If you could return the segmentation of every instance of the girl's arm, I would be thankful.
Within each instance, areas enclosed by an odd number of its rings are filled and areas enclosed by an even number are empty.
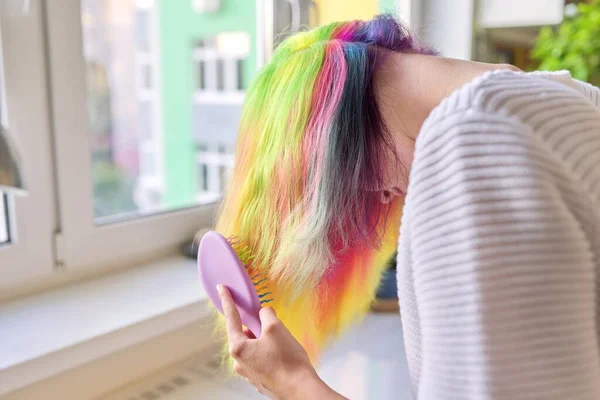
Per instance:
[[[525,125],[516,119],[469,109],[464,115],[452,115],[452,121],[443,121],[422,139],[431,141],[428,146],[418,148],[411,175],[414,184],[408,188],[410,202],[408,231],[412,257],[412,278],[420,328],[420,358],[418,398],[424,400],[453,398],[472,399],[563,398],[600,399],[600,369],[598,352],[596,263],[591,240],[598,231],[590,222],[594,218],[585,197],[558,156]]]

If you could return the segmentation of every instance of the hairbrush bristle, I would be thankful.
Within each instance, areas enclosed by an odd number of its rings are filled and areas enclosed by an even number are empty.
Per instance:
[[[262,272],[256,270],[252,265],[252,260],[255,258],[249,246],[244,243],[235,236],[230,236],[227,240],[244,266],[254,286],[260,300],[261,306],[269,303],[273,301],[273,293],[269,289],[268,280]]]

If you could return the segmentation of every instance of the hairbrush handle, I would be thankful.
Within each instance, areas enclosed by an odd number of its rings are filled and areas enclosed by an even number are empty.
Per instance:
[[[249,317],[246,321],[244,325],[253,333],[256,338],[260,338],[262,329],[262,325],[259,317]]]
[[[245,302],[244,298],[245,294],[240,294],[236,288],[227,286],[227,284],[223,284],[230,292],[234,303],[242,321],[243,326],[247,327],[254,335],[257,339],[260,337],[262,326],[259,315],[260,310],[256,313],[249,313],[242,309],[238,304],[241,304]],[[217,301],[219,302],[218,307],[215,303],[215,305],[222,313],[222,303],[219,298]]]
[[[261,329],[259,314],[261,307],[260,299],[253,283],[249,276],[245,267],[228,241],[221,235],[213,230],[205,234],[201,240],[198,252],[198,267],[200,280],[210,300],[220,313],[224,313],[216,285],[222,285],[228,288],[238,311],[243,325],[247,327],[256,337],[260,337]]]

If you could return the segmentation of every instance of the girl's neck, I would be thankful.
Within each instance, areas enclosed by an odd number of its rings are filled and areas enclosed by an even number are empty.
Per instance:
[[[401,196],[405,194],[408,183],[409,172],[413,161],[415,141],[425,120],[437,105],[456,90],[488,71],[500,69],[519,70],[511,65],[488,64],[424,55],[395,53],[385,59],[375,75],[375,90],[382,118],[392,135],[397,159],[392,159],[385,167],[385,185],[383,192],[387,195],[382,201],[390,201],[389,196]],[[398,165],[403,169],[398,171]]]
[[[500,64],[488,64],[427,55],[394,53],[384,60],[375,76],[375,86],[381,112],[384,120],[394,136],[400,135],[413,141],[415,140],[425,120],[437,105],[456,90],[488,71],[500,69],[519,70],[514,66]]]

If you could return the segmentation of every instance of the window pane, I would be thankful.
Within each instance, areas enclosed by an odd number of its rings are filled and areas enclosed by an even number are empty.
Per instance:
[[[203,192],[207,192],[209,191],[208,178],[208,167],[206,164],[202,164],[201,166],[201,170],[200,179],[201,177],[200,184],[200,191]]]
[[[203,90],[206,88],[205,80],[204,73],[205,75],[204,61],[202,60],[198,62],[197,68],[198,89]]]
[[[217,200],[222,193],[221,172],[231,167],[244,91],[256,71],[256,2],[244,1],[233,7],[223,6],[211,12],[194,11],[190,1],[127,0],[81,0],[81,17],[84,53],[87,64],[87,102],[91,140],[94,212],[99,223],[133,215],[167,211]],[[228,151],[221,155],[218,144]],[[207,162],[199,163],[204,156]]]
[[[10,241],[9,233],[8,218],[8,205],[6,200],[5,195],[0,192],[0,245],[6,243]]]
[[[153,86],[153,82],[152,73],[153,73],[152,68],[150,65],[144,65],[141,71],[142,75],[142,79],[143,89],[148,90],[152,90]]]
[[[151,41],[149,36],[147,33],[152,28],[150,27],[151,21],[151,15],[150,11],[146,8],[138,8],[136,11],[134,26],[136,38],[136,47],[142,51],[147,52],[151,51]]]
[[[220,166],[219,168],[220,182],[220,190],[224,191],[227,187],[228,181],[228,170],[226,166]]]
[[[225,73],[224,68],[224,64],[223,59],[218,59],[216,65],[217,91],[221,91],[220,92],[224,91],[224,77]]]
[[[236,63],[237,84],[237,85],[236,89],[241,90],[243,90],[244,80],[243,76],[244,66],[244,62],[242,59],[238,59]]]

